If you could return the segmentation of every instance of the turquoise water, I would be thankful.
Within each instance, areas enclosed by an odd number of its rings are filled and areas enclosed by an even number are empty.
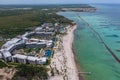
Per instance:
[[[120,5],[116,5],[112,4],[107,5],[103,4],[105,5],[92,5],[95,6],[98,10],[95,12],[90,13],[88,12],[60,12],[59,14],[64,16],[75,21],[76,22],[78,26],[74,33],[75,35],[74,46],[75,54],[77,58],[78,64],[79,64],[82,71],[87,72],[92,72],[92,74],[90,75],[84,75],[84,78],[87,80],[120,80],[120,64],[111,54],[105,47],[98,35],[99,34],[102,39],[103,39],[104,43],[108,46],[111,51],[116,55],[119,60],[120,58],[120,14]],[[91,28],[93,28],[98,34],[95,33]],[[81,17],[80,19],[78,16],[78,15]],[[84,19],[85,21],[81,20]]]

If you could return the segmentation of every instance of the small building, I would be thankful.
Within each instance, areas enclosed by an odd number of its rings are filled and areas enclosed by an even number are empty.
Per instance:
[[[39,57],[29,56],[27,58],[28,63],[31,64],[36,64],[36,62],[38,58]]]
[[[30,41],[28,42],[36,42],[41,41],[39,39],[32,38],[28,40]]]
[[[17,48],[19,48],[25,46],[25,43],[21,42],[17,43],[15,43],[3,48],[4,49],[10,52],[10,53]]]
[[[26,47],[31,48],[41,48],[46,47],[46,43],[38,42],[29,42],[31,43],[26,43]]]
[[[49,32],[54,32],[55,29],[53,28],[48,28],[44,31]]]
[[[59,26],[59,23],[55,23],[54,26]]]
[[[43,36],[52,36],[56,34],[53,32],[36,32],[36,35]]]
[[[43,58],[39,58],[36,60],[36,64],[45,64],[47,60],[47,58],[45,57],[41,57]]]
[[[5,43],[2,47],[3,49],[3,47],[7,47],[11,46],[11,45],[19,42],[20,41],[22,40],[19,38],[14,38],[10,40]]]
[[[52,40],[48,40],[47,42],[46,40],[46,46],[50,48],[53,46],[53,41]]]
[[[12,60],[14,61],[12,62],[17,62],[26,64],[27,62],[27,56],[26,55],[16,54],[14,55]]]
[[[54,43],[50,42],[45,45],[50,48],[54,45],[52,44]]]
[[[26,33],[22,35],[22,38],[25,40],[29,39],[27,38],[34,35],[36,33],[34,32],[26,32]]]
[[[2,55],[4,60],[10,62],[8,61],[12,61],[12,56],[10,52],[6,50],[2,49],[0,51]]]
[[[43,32],[45,30],[41,27],[38,27],[34,30],[37,32]]]
[[[44,27],[50,27],[54,25],[51,23],[45,23],[41,26]]]

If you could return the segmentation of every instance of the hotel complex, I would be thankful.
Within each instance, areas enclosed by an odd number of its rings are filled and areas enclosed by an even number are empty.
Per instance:
[[[49,28],[49,25],[51,24],[45,23],[47,24],[43,24],[42,26],[36,28],[31,32],[26,32],[26,33],[22,35],[12,39],[8,41],[1,47],[0,52],[0,58],[5,60],[7,62],[15,62],[22,63],[27,64],[25,63],[34,64],[45,64],[48,58],[47,56],[38,57],[34,56],[25,55],[16,53],[13,54],[12,52],[16,49],[18,49],[22,47],[31,48],[45,48],[43,47],[51,48],[53,45],[53,41],[51,40],[45,40],[33,38],[29,38],[34,35],[43,36],[54,36],[55,34],[55,29],[53,28]]]

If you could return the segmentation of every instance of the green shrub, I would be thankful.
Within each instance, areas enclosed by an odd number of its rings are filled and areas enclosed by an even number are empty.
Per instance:
[[[0,68],[7,67],[7,65],[5,63],[0,60]]]
[[[46,67],[45,66],[41,66],[31,65],[22,64],[17,67],[18,71],[16,73],[13,78],[13,80],[17,80],[19,77],[23,77],[27,79],[28,80],[33,79],[37,77],[37,78],[46,80],[48,76],[47,71],[48,71]]]

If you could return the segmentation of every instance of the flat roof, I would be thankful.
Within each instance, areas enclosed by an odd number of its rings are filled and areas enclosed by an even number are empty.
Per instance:
[[[2,54],[5,58],[8,57],[12,56],[10,52],[6,50],[2,49],[1,52]]]
[[[27,59],[27,56],[25,55],[17,54],[16,53],[13,57],[21,59]]]
[[[3,47],[7,47],[11,45],[16,43],[22,39],[19,38],[15,38],[11,39],[11,40],[6,42],[3,46]]]
[[[38,27],[34,30],[42,30],[42,27]]]
[[[37,61],[44,62],[46,62],[47,58],[45,57],[40,57],[42,58],[38,58]]]
[[[28,56],[27,59],[28,60],[34,61],[38,59],[38,57],[30,56]]]

